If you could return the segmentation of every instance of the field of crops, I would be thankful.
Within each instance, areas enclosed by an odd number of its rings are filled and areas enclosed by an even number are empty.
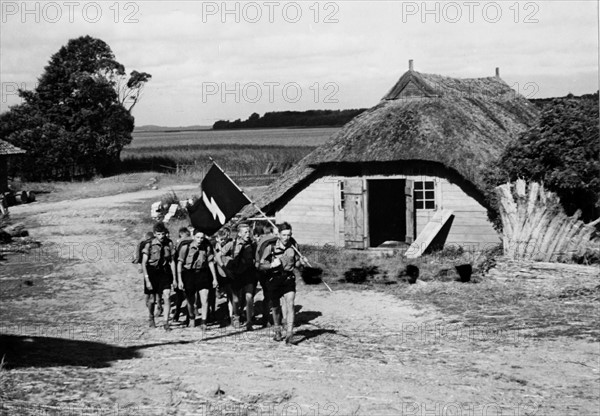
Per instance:
[[[313,128],[309,129],[267,129],[214,131],[210,130],[161,132],[157,131],[143,132],[134,132],[134,138],[131,144],[123,150],[121,156],[123,172],[158,171],[173,172],[179,167],[189,172],[195,165],[200,171],[209,163],[208,156],[212,157],[225,169],[242,174],[280,173],[287,169],[340,129],[337,128]]]
[[[340,128],[304,128],[292,129],[278,128],[272,129],[227,130],[169,131],[165,132],[155,131],[142,131],[133,133],[133,140],[126,150],[130,150],[149,147],[167,147],[187,145],[233,145],[290,146],[303,146],[316,147],[323,143]]]

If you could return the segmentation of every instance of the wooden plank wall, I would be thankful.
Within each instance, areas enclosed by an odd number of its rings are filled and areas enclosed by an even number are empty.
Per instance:
[[[298,194],[282,209],[276,213],[276,222],[288,221],[292,226],[294,238],[301,244],[323,245],[328,244],[338,244],[336,236],[334,223],[335,219],[334,214],[334,210],[336,206],[337,181],[325,178],[322,178],[312,183]],[[343,210],[342,212],[342,222],[343,220]]]
[[[445,245],[453,244],[460,245],[472,245],[479,248],[488,247],[497,244],[501,242],[501,237],[494,229],[487,217],[487,210],[478,202],[465,193],[458,185],[454,184],[443,178],[438,178],[439,200],[439,208],[453,210],[455,216]]]
[[[286,221],[291,223],[294,228],[294,236],[302,244],[311,244],[320,245],[329,244],[344,247],[344,212],[341,208],[339,185],[345,178],[340,176],[327,176],[319,179],[311,184],[292,199],[286,206],[276,213],[277,222]],[[469,246],[474,249],[486,247],[496,244],[501,243],[500,235],[496,232],[487,218],[487,211],[482,205],[468,195],[457,185],[442,177],[426,175],[396,175],[392,176],[369,176],[364,179],[410,179],[414,181],[436,181],[436,210],[449,209],[454,211],[454,219],[445,245],[454,245]],[[435,210],[416,210],[416,234],[418,235],[435,213]]]

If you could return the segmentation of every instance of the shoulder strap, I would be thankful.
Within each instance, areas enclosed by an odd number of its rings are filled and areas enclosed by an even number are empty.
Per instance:
[[[175,249],[175,256],[177,257],[182,247],[187,246],[189,251],[189,246],[193,241],[193,239],[182,239],[184,240],[179,241]],[[186,254],[187,256],[187,251]]]
[[[236,253],[236,251],[238,244],[238,239],[236,235],[235,239],[232,240],[231,256],[234,257],[240,254],[238,253],[240,252]]]
[[[152,248],[155,244],[156,240],[157,239],[153,238],[144,245],[144,249],[147,245],[149,247],[148,254],[148,259],[149,261],[153,260],[152,257],[153,252]]]
[[[191,265],[194,266],[199,256],[200,252],[200,251],[204,249],[204,242],[205,241],[201,242],[193,256]],[[188,253],[189,251],[190,246],[188,244]],[[186,252],[186,256],[187,258],[187,254]]]
[[[206,251],[208,256],[208,252],[211,246],[209,241],[205,239],[201,242],[193,256],[191,264],[192,268],[195,264],[200,254],[200,251]],[[185,257],[187,260],[187,258],[191,244],[188,244],[186,253]]]
[[[188,240],[190,241],[184,242],[186,243],[181,245],[185,247],[185,253],[183,257],[182,256],[182,260],[185,264],[185,262],[189,253],[190,247],[193,240]],[[194,259],[192,262],[193,265],[193,261],[195,261]]]

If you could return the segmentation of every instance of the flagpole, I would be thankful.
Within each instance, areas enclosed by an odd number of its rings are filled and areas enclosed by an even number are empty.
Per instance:
[[[268,217],[256,203],[251,199],[248,196],[231,178],[216,162],[211,156],[207,156],[210,160],[229,180],[244,196],[250,203],[269,223],[273,228],[276,233],[278,228]],[[303,256],[295,245],[290,246],[293,248],[295,252],[305,260],[309,267],[313,267],[305,256]],[[321,279],[330,292],[334,292],[325,281]]]

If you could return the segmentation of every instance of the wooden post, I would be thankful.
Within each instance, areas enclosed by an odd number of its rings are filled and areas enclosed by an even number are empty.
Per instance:
[[[404,195],[405,203],[405,242],[409,244],[414,243],[415,233],[415,225],[414,202],[413,198],[414,188],[414,182],[407,179],[405,183]]]

